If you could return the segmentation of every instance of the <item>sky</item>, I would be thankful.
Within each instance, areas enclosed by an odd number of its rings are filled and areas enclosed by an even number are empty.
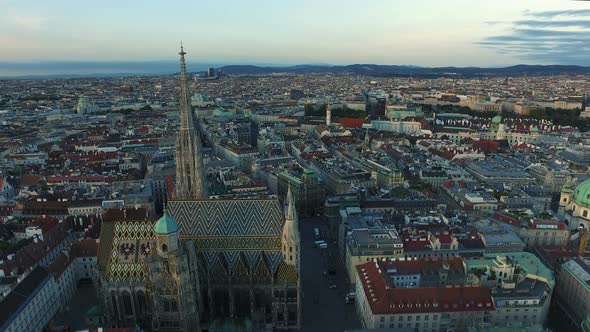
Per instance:
[[[58,0],[0,0],[0,62],[71,61],[147,61],[176,59],[180,41],[184,43],[189,61],[203,63],[258,63],[282,65],[301,64],[343,64],[366,63],[431,66],[502,66],[518,64],[567,64],[590,65],[590,1],[552,0],[322,0],[165,0],[112,0],[90,1]]]

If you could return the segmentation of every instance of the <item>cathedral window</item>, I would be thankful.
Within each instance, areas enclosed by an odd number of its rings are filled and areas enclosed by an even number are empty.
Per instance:
[[[131,297],[130,293],[128,291],[124,291],[122,294],[122,296],[124,312],[126,316],[130,316],[133,315],[133,311]]]
[[[145,292],[144,292],[141,290],[140,290],[136,293],[137,301],[138,309],[137,307],[138,315],[142,315],[145,311],[147,304],[147,302]]]
[[[119,317],[118,309],[117,304],[117,298],[116,293],[115,291],[111,291],[111,299],[114,316],[117,318]]]

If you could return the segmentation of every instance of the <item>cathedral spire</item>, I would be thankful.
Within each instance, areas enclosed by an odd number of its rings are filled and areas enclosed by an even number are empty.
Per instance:
[[[282,242],[282,251],[284,260],[288,265],[292,265],[298,268],[299,264],[299,242],[300,242],[298,226],[298,221],[295,204],[294,197],[291,190],[291,186],[290,183],[287,195],[287,210],[285,216],[285,223],[283,227]]]
[[[284,239],[288,241],[299,242],[298,219],[294,197],[291,189],[291,185],[289,184],[287,196],[287,208],[285,216],[285,222],[283,230]]]
[[[175,199],[188,200],[203,199],[207,198],[206,187],[203,181],[202,170],[203,170],[202,155],[202,148],[200,138],[194,122],[190,99],[189,85],[186,72],[185,53],[181,42],[180,59],[180,116],[180,126],[177,137],[176,146],[176,182],[174,196]]]
[[[290,183],[288,187],[287,200],[287,208],[286,219],[289,220],[296,220],[297,218],[296,213],[296,209],[293,195],[291,190],[291,186]]]

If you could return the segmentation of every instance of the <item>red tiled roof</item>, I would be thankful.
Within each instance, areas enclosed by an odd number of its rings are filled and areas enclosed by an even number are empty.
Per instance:
[[[340,124],[345,127],[351,127],[358,128],[362,128],[362,124],[365,123],[366,119],[364,118],[349,118],[341,117],[340,119],[339,117]]]
[[[80,257],[96,257],[98,253],[98,240],[92,239],[81,239],[73,242],[71,249],[72,256],[77,258]]]
[[[403,246],[405,251],[427,250],[431,250],[431,243],[428,239],[424,238],[414,238],[407,237],[403,238]]]
[[[61,157],[67,159],[74,161],[88,161],[86,162],[95,161],[103,161],[118,158],[121,154],[118,152],[92,152],[88,153],[78,153],[66,154]]]
[[[21,274],[40,260],[69,235],[68,231],[72,228],[71,221],[65,220],[65,221],[58,223],[46,232],[43,233],[43,239],[35,241],[33,240],[28,240],[30,242],[15,253],[11,260],[5,255],[2,256],[3,261],[0,265],[0,269],[4,270],[5,275],[11,275],[12,270],[16,272],[16,274]]]
[[[151,220],[147,210],[144,207],[136,208],[128,207],[130,208],[124,208],[120,209],[116,208],[112,208],[105,211],[103,215],[103,222],[112,222],[120,220]]]
[[[76,183],[80,182],[97,183],[103,183],[101,182],[109,183],[114,182],[117,178],[97,175],[93,176],[58,176],[48,177],[46,181],[50,184],[59,183]]]
[[[434,237],[435,237],[439,240],[441,244],[449,244],[453,242],[453,236],[447,233],[434,233],[430,235]]]
[[[73,262],[73,259],[69,254],[63,253],[59,255],[50,263],[47,269],[50,272],[54,273],[57,278],[59,278],[65,271],[69,265]]]
[[[534,150],[537,148],[533,145],[528,144],[526,143],[522,143],[520,144],[516,144],[512,146],[512,149],[517,150]]]
[[[40,180],[41,182],[42,177],[38,175],[29,174],[25,174],[20,181],[21,186],[25,186],[28,187],[37,184]]]
[[[495,308],[488,288],[467,286],[439,288],[392,288],[377,263],[369,262],[356,267],[358,275],[358,280],[362,285],[368,303],[373,314],[427,313],[432,312],[453,312],[476,311],[493,311]]]

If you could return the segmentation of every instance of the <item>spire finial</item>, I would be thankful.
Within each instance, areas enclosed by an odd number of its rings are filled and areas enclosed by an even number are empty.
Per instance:
[[[287,218],[292,220],[293,219],[295,218],[295,204],[294,199],[291,188],[291,183],[288,184],[287,203]]]
[[[187,53],[185,51],[184,53],[183,44],[181,40],[181,49],[179,55],[183,56]]]

